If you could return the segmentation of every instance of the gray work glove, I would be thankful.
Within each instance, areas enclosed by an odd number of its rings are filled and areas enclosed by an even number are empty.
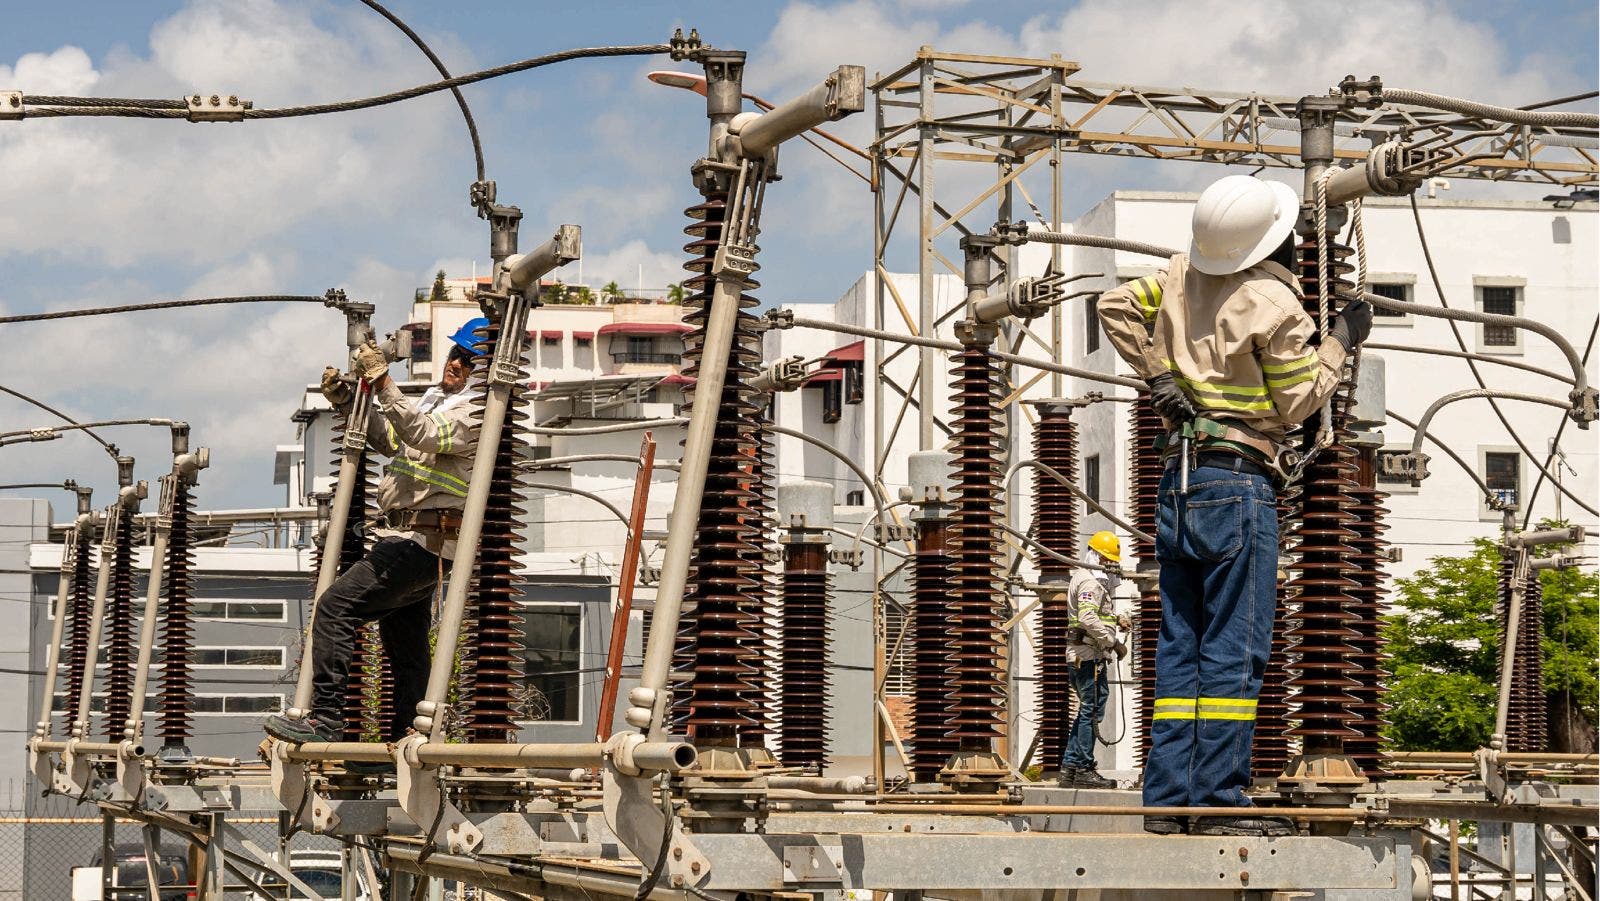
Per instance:
[[[388,374],[389,361],[374,341],[369,340],[357,350],[354,363],[354,370],[357,374],[371,382],[375,382]]]
[[[1164,373],[1147,380],[1151,394],[1151,402],[1155,411],[1169,423],[1177,426],[1194,418],[1197,411],[1189,397],[1183,392],[1172,373]]]
[[[1345,305],[1338,315],[1330,329],[1330,336],[1339,342],[1346,351],[1352,351],[1366,340],[1371,331],[1374,313],[1371,304],[1363,299],[1357,299]]]
[[[321,394],[335,407],[342,407],[351,402],[353,395],[350,385],[341,378],[339,370],[329,365],[323,372],[321,382]]]

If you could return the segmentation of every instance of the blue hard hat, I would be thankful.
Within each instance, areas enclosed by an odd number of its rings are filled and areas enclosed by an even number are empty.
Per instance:
[[[477,333],[481,330],[486,330],[491,321],[481,316],[468,321],[449,337],[452,342],[475,357],[484,355],[485,351],[478,347],[478,343],[484,338]]]

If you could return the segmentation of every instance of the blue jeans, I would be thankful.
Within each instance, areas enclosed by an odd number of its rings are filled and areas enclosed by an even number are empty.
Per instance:
[[[1108,694],[1108,686],[1105,661],[1097,660],[1074,663],[1072,674],[1073,687],[1078,700],[1077,707],[1071,721],[1066,748],[1063,755],[1062,771],[1072,768],[1083,769],[1095,769],[1094,746],[1096,728],[1103,718]]]
[[[1188,496],[1180,496],[1175,460],[1167,468],[1160,483],[1156,542],[1162,615],[1157,652],[1152,742],[1144,773],[1143,802],[1148,806],[1250,806],[1243,790],[1249,785],[1256,702],[1269,654],[1275,608],[1278,531],[1275,490],[1266,477],[1220,467],[1197,467],[1190,475]]]

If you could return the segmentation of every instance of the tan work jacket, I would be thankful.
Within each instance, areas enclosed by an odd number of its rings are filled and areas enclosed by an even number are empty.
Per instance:
[[[1093,571],[1082,571],[1071,583],[1070,590],[1073,630],[1066,651],[1067,662],[1075,663],[1113,658],[1117,638],[1112,627],[1116,621],[1113,612],[1113,595],[1106,585]]]
[[[368,419],[368,442],[370,449],[393,457],[378,486],[378,504],[382,512],[435,510],[460,510],[464,505],[478,432],[479,408],[470,401],[471,388],[448,396],[435,387],[415,403],[405,396],[391,378],[375,397],[378,414]],[[434,553],[453,559],[455,542],[432,530],[407,531],[379,528],[377,534],[409,536]]]
[[[1318,409],[1337,388],[1347,351],[1337,340],[1327,339],[1318,348],[1308,344],[1315,332],[1314,322],[1303,310],[1293,275],[1276,262],[1264,261],[1238,274],[1210,276],[1192,268],[1186,254],[1177,254],[1158,274],[1131,281],[1100,296],[1097,309],[1105,334],[1119,353],[1145,380],[1170,371],[1200,411],[1210,419],[1238,421],[1276,441]]]

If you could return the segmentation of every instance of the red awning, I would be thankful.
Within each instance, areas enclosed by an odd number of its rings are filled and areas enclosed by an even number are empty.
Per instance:
[[[835,361],[846,362],[860,362],[864,360],[864,339],[840,347],[826,354],[827,358]]]
[[[573,334],[575,341],[582,342],[592,341],[595,336],[594,331],[574,331]]]
[[[692,377],[685,376],[680,374],[672,374],[662,378],[659,383],[660,385],[675,386],[693,385],[696,380]]]
[[[641,335],[681,335],[693,330],[693,326],[680,322],[619,322],[602,325],[597,332],[601,335],[614,334]]]
[[[543,330],[539,332],[542,339],[547,342],[558,342],[562,340],[564,332],[557,330]]]
[[[842,380],[842,371],[836,368],[827,367],[818,370],[806,379],[803,385],[808,386],[824,382],[837,381]]]

